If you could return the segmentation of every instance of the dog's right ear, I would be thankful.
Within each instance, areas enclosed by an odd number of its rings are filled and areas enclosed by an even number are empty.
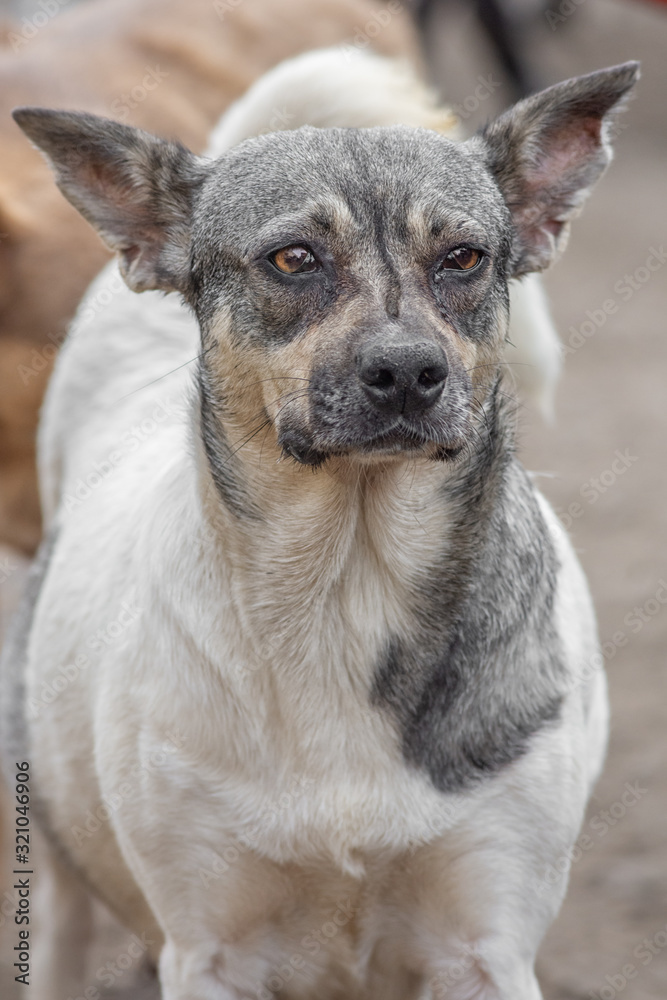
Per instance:
[[[129,287],[136,291],[152,289],[177,290],[187,295],[189,287],[189,258],[191,219],[194,200],[207,172],[203,163],[181,145],[159,139],[143,131],[87,113],[54,111],[40,108],[18,108],[13,113],[14,120],[46,157],[54,171],[57,184],[65,196],[97,230],[108,246],[119,254],[121,270]]]

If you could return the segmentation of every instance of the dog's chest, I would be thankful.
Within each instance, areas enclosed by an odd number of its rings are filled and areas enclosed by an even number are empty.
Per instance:
[[[418,548],[397,537],[389,563],[378,557],[365,532],[356,532],[342,571],[335,565],[336,553],[323,550],[308,587],[294,575],[282,573],[258,595],[258,590],[236,596],[246,615],[240,634],[228,636],[223,677],[224,695],[215,699],[223,716],[216,731],[224,733],[225,750],[211,747],[204,755],[209,764],[201,769],[204,798],[214,796],[228,832],[279,862],[326,856],[349,870],[356,870],[366,852],[401,849],[431,840],[446,827],[451,806],[423,773],[405,764],[401,749],[401,738],[391,714],[370,703],[376,667],[392,631],[405,632],[413,628],[411,606],[414,602],[414,561],[424,556],[419,547],[434,549],[422,521],[415,526]]]
[[[301,700],[288,715],[283,705],[256,702],[262,718],[251,738],[237,731],[235,766],[202,773],[201,800],[214,806],[225,832],[258,853],[280,863],[326,862],[352,874],[362,874],[364,862],[379,854],[399,853],[437,838],[451,824],[452,798],[437,791],[424,773],[406,765],[390,718],[342,698],[335,702],[326,691],[318,708]]]

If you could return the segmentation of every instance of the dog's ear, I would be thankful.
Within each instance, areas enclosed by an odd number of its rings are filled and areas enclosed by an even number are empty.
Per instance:
[[[16,122],[46,157],[54,171],[57,184],[65,196],[97,230],[108,246],[119,254],[121,270],[128,286],[137,292],[151,289],[178,290],[187,295],[189,284],[189,258],[191,218],[194,200],[206,174],[206,166],[181,145],[159,139],[145,132],[87,113],[55,111],[37,108],[19,108],[12,113]]]
[[[514,275],[546,269],[564,247],[571,219],[575,216],[590,190],[610,161],[615,113],[639,76],[639,63],[630,62],[563,82],[521,101],[481,131],[487,162],[512,214],[518,238]]]

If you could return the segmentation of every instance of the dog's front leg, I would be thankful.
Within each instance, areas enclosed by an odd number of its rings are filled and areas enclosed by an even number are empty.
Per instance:
[[[408,893],[416,892],[416,912],[411,923],[413,959],[426,978],[428,1000],[543,1000],[534,971],[535,956],[543,935],[556,914],[565,885],[543,894],[537,890],[548,858],[554,858],[554,851],[541,841],[549,840],[549,830],[541,836],[528,810],[513,829],[497,820],[493,809],[482,810],[474,825],[464,827],[423,851],[409,867]]]
[[[238,1000],[255,995],[276,963],[276,956],[262,943],[275,906],[284,897],[274,872],[267,870],[258,858],[238,857],[217,883],[204,887],[196,870],[215,871],[210,862],[196,863],[185,880],[169,874],[165,887],[172,899],[156,900],[161,922],[166,933],[159,964],[159,975],[163,1000]]]
[[[219,946],[212,940],[206,944],[203,940],[197,944],[176,939],[170,939],[165,942],[160,959],[159,974],[163,1000],[238,1000],[240,993],[224,985],[221,978],[224,974],[224,970],[217,968],[219,956]]]
[[[215,811],[205,815],[190,802],[186,808],[174,810],[178,816],[194,818],[184,831],[182,820],[175,830],[158,819],[145,825],[137,838],[122,836],[124,854],[164,934],[164,942],[158,964],[162,1000],[239,1000],[255,995],[279,961],[270,930],[275,913],[284,903],[287,891],[283,876],[277,866],[259,857],[249,846],[216,831]]]
[[[390,900],[395,911],[405,913],[409,937],[407,964],[423,973],[430,989],[429,1000],[541,1000],[542,995],[534,973],[535,958],[543,936],[557,914],[565,892],[567,879],[551,880],[549,872],[566,870],[583,816],[588,789],[588,763],[585,758],[586,732],[575,726],[579,708],[573,703],[563,709],[563,725],[535,738],[532,749],[503,774],[452,801],[452,816],[457,820],[451,830],[413,855],[393,888],[398,895]]]

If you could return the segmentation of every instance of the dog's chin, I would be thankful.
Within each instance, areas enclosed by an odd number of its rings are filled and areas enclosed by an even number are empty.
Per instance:
[[[278,442],[285,457],[292,458],[300,464],[316,468],[332,457],[346,457],[354,460],[370,462],[396,458],[423,458],[434,461],[453,462],[462,452],[465,444],[462,439],[442,441],[400,429],[366,438],[352,438],[348,440],[339,440],[330,444],[317,443],[312,435],[303,429],[289,428],[280,432]]]

